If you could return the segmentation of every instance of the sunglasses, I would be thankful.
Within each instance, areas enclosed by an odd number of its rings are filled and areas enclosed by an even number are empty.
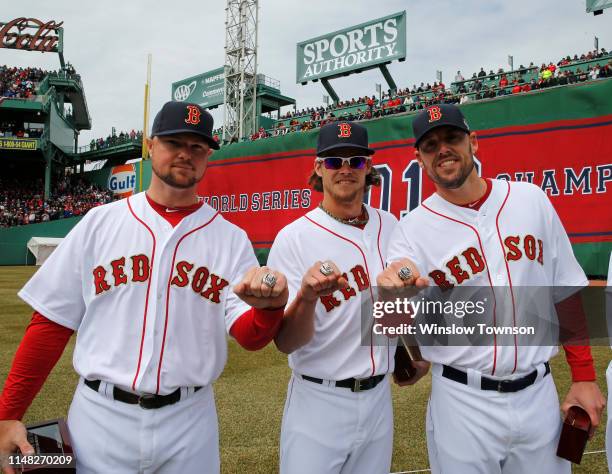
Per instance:
[[[317,158],[316,161],[319,162],[323,162],[326,169],[334,170],[338,170],[342,168],[345,163],[347,163],[351,169],[363,169],[367,161],[371,159],[370,157],[366,156],[355,156],[351,157],[335,157]]]

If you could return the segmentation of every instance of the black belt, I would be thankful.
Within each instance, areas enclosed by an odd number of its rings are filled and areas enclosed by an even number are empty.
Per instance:
[[[516,392],[522,390],[531,385],[537,380],[538,371],[536,370],[523,377],[518,379],[506,380],[497,380],[482,376],[481,377],[481,389],[484,390],[496,391],[504,393]],[[442,376],[465,385],[468,384],[468,374],[464,371],[445,365],[443,367]],[[548,362],[546,362],[544,377],[550,373],[550,366]]]
[[[145,409],[155,409],[176,403],[181,399],[181,389],[179,388],[167,395],[162,395],[148,394],[140,395],[125,391],[115,386],[113,387],[113,399],[119,401],[129,404],[136,404]],[[84,384],[97,392],[102,381],[98,380],[89,380],[85,379]],[[194,387],[194,393],[201,389],[203,387]]]
[[[386,377],[383,374],[363,379],[350,378],[338,381],[335,381],[335,387],[348,388],[353,392],[358,392],[371,389],[375,387]],[[315,383],[322,384],[325,380],[305,375],[301,375],[302,379]]]

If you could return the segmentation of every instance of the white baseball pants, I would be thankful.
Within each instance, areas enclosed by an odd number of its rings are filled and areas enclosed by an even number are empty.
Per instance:
[[[281,430],[280,455],[280,474],[388,474],[390,470],[393,441],[393,422],[391,397],[389,379],[382,380],[374,389],[354,393],[349,389],[311,382],[304,380],[295,373],[290,379]]]
[[[428,406],[426,425],[430,465],[433,474],[523,474],[531,471],[540,474],[571,474],[570,462],[556,456],[556,450],[561,429],[561,422],[557,391],[551,373],[543,378],[544,366],[538,368],[538,376],[534,384],[520,391],[512,393],[480,390],[480,373],[468,370],[469,386],[442,377],[442,366],[435,363],[432,367],[432,391]]]
[[[194,393],[183,388],[182,399],[177,403],[156,409],[144,409],[137,405],[131,405],[112,399],[112,385],[102,382],[97,392],[84,385],[82,378],[77,387],[68,415],[68,426],[77,462],[77,474],[99,473],[130,474],[172,474],[179,473],[218,474],[220,470],[217,414],[212,387],[205,387]]]

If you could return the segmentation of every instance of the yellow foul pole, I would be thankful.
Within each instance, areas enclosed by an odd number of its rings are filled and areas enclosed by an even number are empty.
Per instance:
[[[148,136],[149,120],[150,94],[151,72],[152,55],[148,53],[147,62],[147,78],[144,91],[144,116],[142,140],[142,149],[139,174],[139,191],[142,191],[143,185],[143,168],[144,160],[148,159],[148,149],[146,144],[146,140]]]

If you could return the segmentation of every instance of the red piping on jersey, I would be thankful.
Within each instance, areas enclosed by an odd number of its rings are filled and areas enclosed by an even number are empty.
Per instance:
[[[149,276],[145,301],[145,305],[141,338],[138,360],[136,372],[132,385],[132,390],[136,390],[135,385],[138,377],[141,364],[144,341],[146,330],[147,317],[150,288],[152,279],[156,245],[156,239],[154,234],[148,225],[136,215],[131,206],[130,200],[129,196],[126,200],[129,210],[135,219],[145,227],[151,235],[153,241],[153,245],[150,268],[149,269]]]
[[[169,312],[170,289],[172,280],[176,256],[179,246],[186,237],[210,224],[220,213],[218,210],[207,222],[183,235],[178,241],[174,249],[170,272],[168,280],[166,296],[164,331],[163,333],[161,350],[157,374],[157,379],[156,394],[159,394],[160,378],[161,369],[164,353],[168,322]]]
[[[486,266],[489,283],[492,290],[494,300],[493,315],[493,322],[496,327],[496,299],[495,292],[493,289],[492,281],[490,275],[488,263],[486,257],[478,231],[471,225],[443,214],[435,211],[428,207],[423,203],[420,205],[432,213],[452,221],[463,225],[469,228],[476,234],[481,252]],[[496,334],[493,334],[494,342],[494,357],[492,370],[491,375],[495,375],[496,365],[497,348],[496,341]]]
[[[510,273],[509,269],[509,265],[506,257],[506,253],[502,239],[499,227],[499,219],[501,212],[505,205],[509,196],[510,192],[510,182],[507,183],[508,188],[507,193],[503,202],[497,214],[496,219],[496,227],[499,240],[502,250],[509,283],[512,301],[513,309],[513,327],[517,326],[516,325],[516,319],[515,300],[513,292],[513,287]],[[514,334],[514,342],[515,350],[514,367],[511,373],[515,373],[517,367],[518,351],[517,340],[517,336],[518,335]]]
[[[379,255],[381,262],[381,268],[385,269],[385,265],[384,261],[380,247],[380,240],[382,228],[382,218],[380,212],[376,209],[379,221],[379,228],[377,238],[377,247]],[[389,372],[390,366],[390,342],[388,337],[387,339],[387,363],[388,361],[387,373]],[[371,333],[371,341],[373,337]]]
[[[349,239],[342,236],[336,233],[322,225],[309,218],[308,216],[303,216],[308,220],[317,226],[337,237],[350,243],[358,249],[362,256],[368,277],[369,281],[369,288],[371,296],[372,302],[374,302],[374,297],[372,287],[372,282],[369,271],[366,258],[364,253],[360,247],[354,242]],[[372,370],[371,375],[372,377],[375,372],[375,365],[373,353],[372,337],[373,337],[371,332],[370,354]]]
[[[383,260],[382,253],[380,247],[380,240],[382,228],[382,219],[379,211],[377,210],[376,210],[379,220],[379,228],[377,238],[377,246],[379,255],[381,262],[381,266],[384,270],[385,266],[384,259]]]

